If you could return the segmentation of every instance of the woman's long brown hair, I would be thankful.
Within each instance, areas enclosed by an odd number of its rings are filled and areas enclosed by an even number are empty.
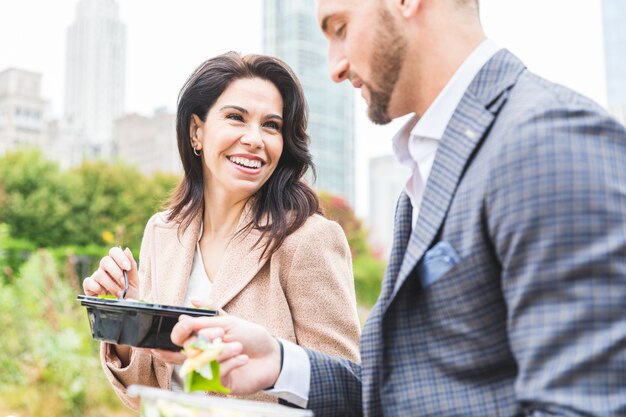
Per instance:
[[[190,138],[190,120],[194,114],[203,121],[218,98],[234,80],[248,78],[259,78],[273,83],[279,91],[283,100],[283,150],[276,169],[269,179],[252,198],[253,219],[240,233],[252,227],[262,231],[261,240],[265,245],[262,255],[275,253],[286,237],[302,226],[309,216],[320,211],[318,196],[302,179],[309,168],[314,171],[307,132],[307,107],[302,88],[293,71],[282,61],[274,57],[261,55],[250,55],[242,56],[234,52],[228,52],[206,61],[193,72],[179,93],[176,126],[178,147],[185,175],[168,202],[168,220],[178,222],[182,233],[204,206],[204,187],[202,169],[202,159],[194,155]]]

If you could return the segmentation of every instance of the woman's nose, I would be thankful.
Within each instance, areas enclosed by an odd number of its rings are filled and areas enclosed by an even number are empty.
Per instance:
[[[263,139],[261,133],[256,129],[250,129],[246,134],[241,137],[240,141],[244,144],[250,146],[254,148],[263,148],[264,144]]]

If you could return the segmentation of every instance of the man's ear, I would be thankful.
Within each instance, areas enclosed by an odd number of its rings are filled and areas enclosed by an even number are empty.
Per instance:
[[[402,14],[406,18],[411,18],[416,14],[422,0],[397,0],[396,3]]]

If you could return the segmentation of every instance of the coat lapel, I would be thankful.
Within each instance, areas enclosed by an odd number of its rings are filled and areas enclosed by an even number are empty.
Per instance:
[[[212,308],[217,309],[221,309],[245,288],[268,260],[267,254],[262,260],[261,257],[264,247],[263,242],[257,244],[261,236],[261,232],[255,229],[251,229],[240,235],[236,235],[228,245],[227,249],[213,283],[213,288],[210,295],[208,305]],[[239,230],[249,222],[253,218],[249,204],[242,215],[237,228]]]
[[[409,241],[392,293],[386,305],[391,302],[406,279],[435,239],[442,225],[458,185],[475,152],[487,134],[498,112],[506,100],[509,91],[524,68],[524,64],[507,51],[503,49],[487,62],[472,82],[455,111],[441,140],[425,190],[418,219]]]

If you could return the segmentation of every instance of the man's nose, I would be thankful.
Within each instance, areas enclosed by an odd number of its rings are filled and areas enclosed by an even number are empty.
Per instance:
[[[334,47],[331,43],[328,50],[329,62],[329,69],[331,78],[334,82],[339,83],[347,79],[349,72],[350,67],[349,63],[347,59],[335,45]]]
[[[331,77],[334,82],[339,83],[347,79],[349,71],[349,64],[347,59],[343,58],[333,64],[331,68]]]

